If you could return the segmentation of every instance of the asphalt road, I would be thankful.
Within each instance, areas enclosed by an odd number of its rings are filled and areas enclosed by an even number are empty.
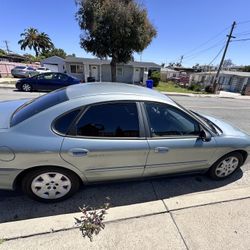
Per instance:
[[[68,200],[57,204],[43,204],[30,200],[20,192],[4,191],[0,191],[0,223],[3,222],[45,216],[74,212],[78,211],[78,207],[84,204],[88,204],[94,207],[100,207],[105,201],[105,197],[111,197],[113,206],[120,206],[144,202],[191,193],[222,188],[235,187],[238,185],[249,185],[250,181],[250,164],[249,162],[242,167],[242,171],[238,171],[234,176],[224,181],[216,182],[212,181],[205,176],[200,175],[179,177],[163,178],[152,180],[103,184],[82,188],[75,196]],[[241,100],[225,98],[203,97],[172,96],[173,99],[185,107],[202,113],[221,118],[242,129],[250,134],[250,100]],[[10,100],[24,98],[33,98],[45,93],[24,93],[7,89],[0,89],[0,101]]]

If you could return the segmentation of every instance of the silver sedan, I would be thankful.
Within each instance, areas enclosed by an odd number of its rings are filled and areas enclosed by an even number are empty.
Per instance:
[[[49,93],[33,100],[21,100],[4,102],[0,103],[0,189],[13,189],[21,185],[24,192],[34,199],[47,202],[58,201],[67,198],[76,192],[81,184],[87,184],[103,181],[126,179],[192,172],[208,173],[210,177],[216,180],[221,180],[231,175],[245,162],[250,151],[250,136],[238,129],[222,121],[187,110],[166,96],[156,91],[132,85],[116,83],[90,83],[75,85]]]

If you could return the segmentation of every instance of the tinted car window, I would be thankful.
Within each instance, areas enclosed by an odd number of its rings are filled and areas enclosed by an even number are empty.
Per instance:
[[[139,124],[138,117],[137,108],[135,103],[110,103],[108,104],[103,104],[90,107],[84,114],[76,126],[76,134],[82,136],[105,137],[139,137]]]
[[[11,122],[11,126],[14,126],[38,113],[58,104],[66,101],[69,100],[65,89],[61,89],[56,91],[55,91],[32,100],[31,102],[26,103],[17,109],[12,116]]]
[[[153,137],[162,136],[188,135],[199,135],[199,125],[196,121],[180,110],[176,108],[167,105],[156,103],[145,103],[147,113],[149,121],[150,130]]]
[[[56,78],[62,81],[66,81],[69,80],[67,75],[61,74],[56,74]]]
[[[23,66],[16,66],[15,69],[25,69],[27,67]]]
[[[28,67],[27,70],[34,70],[34,68],[30,67]]]
[[[80,108],[79,110],[74,110],[60,117],[55,121],[54,125],[54,129],[58,132],[62,134],[67,134],[68,131],[70,126],[79,113],[80,112]]]

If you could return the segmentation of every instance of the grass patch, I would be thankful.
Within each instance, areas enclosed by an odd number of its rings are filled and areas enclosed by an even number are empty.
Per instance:
[[[0,246],[5,240],[4,239],[0,239]]]
[[[187,93],[202,94],[207,92],[202,91],[198,92],[200,91],[195,91],[189,90],[186,88],[180,86],[170,81],[168,82],[160,82],[158,86],[154,88],[157,89],[155,90],[166,92],[172,92],[183,93]]]

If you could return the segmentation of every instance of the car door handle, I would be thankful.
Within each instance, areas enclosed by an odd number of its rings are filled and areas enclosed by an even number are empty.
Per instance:
[[[90,152],[86,149],[78,148],[73,148],[69,150],[68,153],[70,155],[76,157],[80,157],[85,156]]]
[[[165,147],[156,147],[154,151],[156,152],[154,153],[165,153],[169,151],[169,148]]]

